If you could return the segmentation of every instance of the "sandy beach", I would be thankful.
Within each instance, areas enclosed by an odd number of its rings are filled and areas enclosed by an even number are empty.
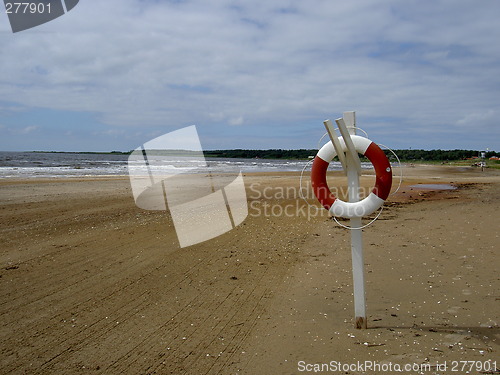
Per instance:
[[[404,168],[401,190],[390,197],[378,221],[364,230],[364,241],[368,330],[354,329],[350,242],[349,231],[336,225],[323,210],[309,207],[298,195],[299,173],[265,173],[244,175],[249,205],[249,217],[235,229],[214,239],[180,249],[171,218],[166,211],[146,211],[136,207],[127,177],[36,180],[0,179],[0,374],[290,374],[319,373],[332,374],[385,373],[412,365],[401,373],[430,374],[500,373],[492,365],[500,368],[499,344],[500,294],[498,250],[499,246],[500,170],[463,167],[417,165]],[[414,187],[419,184],[450,184],[454,190]],[[345,185],[345,178],[335,173],[330,181]],[[363,185],[370,187],[374,176],[363,176]],[[308,203],[319,206],[309,194]]]

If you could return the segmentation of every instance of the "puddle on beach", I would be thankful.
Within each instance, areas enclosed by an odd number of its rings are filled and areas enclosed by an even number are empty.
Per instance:
[[[417,184],[415,185],[411,185],[410,188],[424,189],[433,190],[456,190],[457,188],[458,187],[448,184]]]

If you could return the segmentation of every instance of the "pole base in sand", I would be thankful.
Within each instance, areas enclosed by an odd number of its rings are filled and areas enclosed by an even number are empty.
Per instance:
[[[356,317],[355,320],[355,325],[356,329],[367,329],[367,319],[364,317]]]

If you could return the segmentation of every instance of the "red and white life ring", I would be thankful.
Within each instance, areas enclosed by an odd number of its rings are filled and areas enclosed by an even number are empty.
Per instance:
[[[391,166],[385,154],[378,145],[367,138],[355,135],[350,136],[358,153],[367,157],[374,166],[376,177],[375,185],[371,193],[365,198],[358,202],[345,202],[337,198],[331,191],[328,186],[326,179],[326,174],[329,164],[337,154],[331,141],[324,145],[318,152],[313,162],[311,174],[311,180],[314,193],[316,197],[319,201],[333,216],[347,218],[361,217],[369,215],[381,207],[388,196],[390,192],[392,183],[392,171]],[[345,153],[347,148],[342,137],[338,138]]]

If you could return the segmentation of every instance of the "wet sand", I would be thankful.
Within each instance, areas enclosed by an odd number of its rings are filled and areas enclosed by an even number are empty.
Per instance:
[[[244,223],[226,234],[194,246],[180,249],[172,222],[167,212],[141,210],[135,206],[127,178],[93,178],[58,180],[0,181],[1,246],[0,251],[0,374],[299,374],[323,364],[350,364],[369,361],[376,366],[424,364],[425,373],[466,373],[452,371],[453,361],[475,361],[474,365],[498,359],[500,304],[498,267],[500,188],[499,171],[441,166],[405,167],[403,184],[398,194],[391,196],[380,218],[364,231],[368,330],[354,329],[349,232],[329,220],[326,211],[308,207],[298,195],[299,173],[245,175],[250,212]],[[411,186],[421,184],[452,184],[457,190],[429,190]],[[346,180],[337,173],[330,183],[341,184]],[[362,180],[368,188],[374,177],[366,175]],[[361,373],[356,367],[338,373]],[[317,205],[307,190],[308,203]]]

